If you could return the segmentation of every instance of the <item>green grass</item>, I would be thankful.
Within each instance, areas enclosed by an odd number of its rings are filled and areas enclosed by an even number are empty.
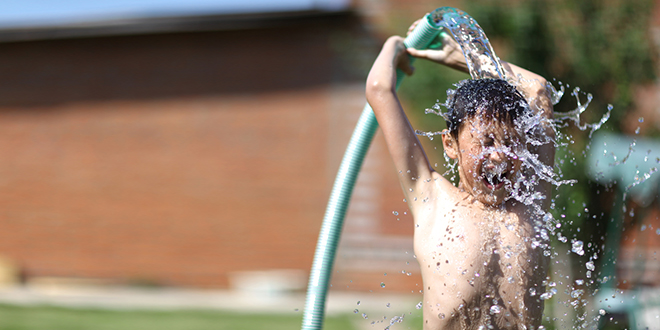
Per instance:
[[[0,304],[0,330],[139,330],[240,330],[281,330],[300,329],[302,320],[302,313],[286,315],[250,314],[227,312],[191,310],[177,311],[147,311],[139,310],[127,311],[88,309],[79,309],[44,306],[34,306],[26,307]],[[351,315],[335,316],[325,318],[324,330],[356,330],[351,323]]]

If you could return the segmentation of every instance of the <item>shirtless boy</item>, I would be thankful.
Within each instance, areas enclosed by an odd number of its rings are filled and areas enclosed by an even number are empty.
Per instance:
[[[461,83],[448,103],[448,128],[442,136],[444,152],[457,162],[460,181],[457,188],[432,168],[402,108],[395,91],[396,69],[412,74],[408,55],[429,60],[467,72],[464,58],[455,42],[448,37],[441,50],[424,50],[406,49],[401,37],[393,36],[386,41],[369,74],[366,91],[367,99],[374,111],[397,169],[407,203],[414,219],[414,250],[420,265],[424,286],[423,309],[425,329],[537,329],[541,324],[543,305],[540,295],[544,292],[547,260],[543,256],[542,241],[534,227],[548,205],[550,186],[523,165],[523,157],[533,158],[551,167],[554,159],[554,145],[550,142],[532,145],[529,141],[530,132],[520,132],[513,123],[519,118],[536,114],[539,118],[552,119],[552,105],[546,91],[546,79],[503,61],[508,77],[517,77],[526,82],[521,93],[504,80],[469,80]],[[523,203],[511,195],[538,193],[547,196],[532,203]],[[540,124],[541,132],[550,138],[554,137],[551,126]],[[520,188],[521,176],[532,180],[532,187]]]

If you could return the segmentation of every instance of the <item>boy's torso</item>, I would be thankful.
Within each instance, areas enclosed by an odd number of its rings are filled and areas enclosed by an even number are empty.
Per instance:
[[[424,284],[424,319],[425,329],[449,328],[454,329],[477,329],[481,326],[505,329],[515,329],[539,325],[543,306],[539,297],[544,292],[545,264],[542,248],[531,248],[535,235],[530,217],[522,206],[509,206],[499,209],[485,207],[444,179],[428,182],[433,186],[425,190],[426,200],[419,203],[411,203],[411,210],[415,218],[415,254],[420,265]]]

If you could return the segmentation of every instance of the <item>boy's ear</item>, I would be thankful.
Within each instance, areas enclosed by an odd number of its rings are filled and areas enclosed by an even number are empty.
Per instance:
[[[443,132],[442,136],[443,146],[445,152],[448,156],[449,158],[453,159],[457,159],[458,155],[458,147],[457,142],[451,135],[450,133],[446,128]]]

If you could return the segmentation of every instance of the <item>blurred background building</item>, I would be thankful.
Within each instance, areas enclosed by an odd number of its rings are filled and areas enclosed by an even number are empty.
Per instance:
[[[227,288],[233,286],[296,289],[304,288],[329,191],[345,147],[364,103],[363,80],[380,41],[357,4],[341,1],[246,2],[243,6],[232,1],[177,5],[161,1],[111,2],[95,6],[77,1],[53,3],[15,3],[14,16],[0,9],[0,75],[0,186],[0,254],[15,272],[14,280],[27,282],[62,279],[80,279],[129,284]],[[381,142],[374,146],[355,194],[347,223],[340,280],[362,289],[381,283],[354,273],[401,272],[406,261],[412,261],[411,225],[406,216],[393,168]],[[396,265],[378,264],[394,260]]]
[[[28,283],[48,280],[92,280],[109,283],[225,289],[250,287],[268,290],[304,290],[327,199],[340,161],[364,101],[364,79],[382,41],[391,34],[403,34],[411,22],[441,5],[465,9],[484,27],[500,57],[564,83],[567,92],[556,111],[568,111],[576,106],[570,93],[576,85],[595,96],[583,120],[594,123],[604,114],[608,103],[615,108],[605,129],[630,136],[660,137],[660,120],[657,55],[660,44],[660,2],[648,0],[602,2],[598,1],[449,1],[445,2],[392,0],[188,1],[57,1],[0,1],[0,253],[7,283]],[[343,290],[419,293],[421,283],[412,249],[412,223],[381,135],[377,135],[360,174],[345,224],[332,289]],[[573,142],[557,154],[558,166],[566,178],[577,178],[580,184],[556,190],[554,216],[563,220],[562,235],[592,243],[587,254],[598,253],[606,235],[617,182],[597,183],[587,179],[583,151],[590,141],[587,133],[568,127]],[[402,97],[417,128],[438,131],[444,123],[424,115],[422,110],[444,100],[445,90],[463,76],[419,61],[417,73],[402,88]],[[637,239],[644,236],[644,265],[643,285],[657,285],[658,207],[657,189],[652,201],[641,206],[632,201],[627,211],[622,259],[634,258]],[[584,272],[584,256],[570,255],[576,272]],[[636,274],[625,266],[639,262],[620,262],[622,278]],[[442,169],[443,155],[430,153],[432,164]],[[428,151],[441,150],[438,141],[422,141]]]

